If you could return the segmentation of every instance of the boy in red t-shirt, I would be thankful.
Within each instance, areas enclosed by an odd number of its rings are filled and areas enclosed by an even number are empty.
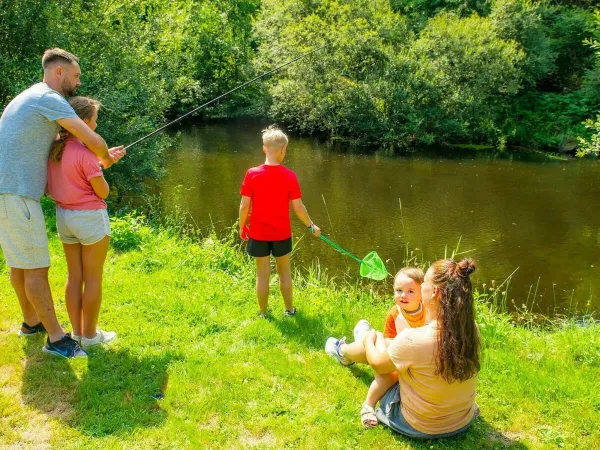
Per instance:
[[[270,254],[275,257],[280,288],[285,304],[285,315],[292,316],[297,312],[293,304],[290,258],[292,247],[289,207],[290,201],[296,215],[312,232],[315,237],[320,236],[320,229],[312,222],[302,201],[300,187],[295,173],[281,165],[285,157],[288,139],[282,131],[273,125],[262,131],[263,151],[267,156],[264,164],[248,170],[243,181],[240,192],[242,196],[239,212],[240,236],[242,240],[248,240],[247,253],[255,258],[257,273],[256,289],[260,310],[259,317],[266,317],[267,313],[270,272]],[[245,226],[248,218],[249,226]]]

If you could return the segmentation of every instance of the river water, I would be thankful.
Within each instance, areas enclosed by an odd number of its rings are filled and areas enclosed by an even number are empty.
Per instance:
[[[559,161],[537,153],[464,150],[401,154],[357,150],[348,145],[292,135],[284,164],[297,173],[302,189],[304,202],[313,220],[329,238],[361,257],[375,249],[393,274],[411,255],[428,262],[450,254],[456,248],[477,260],[479,267],[473,278],[480,288],[486,283],[488,291],[493,279],[497,286],[516,270],[510,281],[507,300],[544,314],[587,313],[600,310],[599,272],[600,268],[600,163],[587,160]],[[167,153],[167,176],[160,181],[160,190],[167,209],[177,206],[188,212],[191,221],[206,231],[214,226],[219,233],[233,225],[238,213],[240,184],[247,169],[264,162],[259,131],[266,124],[250,121],[189,124],[181,128],[178,146]],[[296,266],[307,267],[316,261],[333,276],[355,280],[358,276],[358,264],[308,234],[298,219],[293,218],[294,238],[299,240],[293,259]]]

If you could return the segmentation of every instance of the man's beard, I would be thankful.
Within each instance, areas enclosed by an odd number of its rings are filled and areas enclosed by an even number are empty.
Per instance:
[[[61,84],[61,89],[65,97],[68,97],[73,96],[77,88],[77,86],[71,85],[67,80],[63,80]]]

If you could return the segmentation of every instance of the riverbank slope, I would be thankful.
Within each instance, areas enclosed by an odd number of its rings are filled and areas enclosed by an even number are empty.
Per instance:
[[[446,440],[420,442],[402,438],[381,427],[364,431],[357,412],[373,375],[368,367],[343,368],[324,354],[323,345],[328,336],[350,335],[357,320],[364,317],[380,328],[391,299],[373,296],[367,287],[334,285],[316,268],[295,278],[295,298],[299,311],[296,317],[285,319],[275,277],[272,284],[271,319],[258,319],[253,283],[253,267],[234,242],[210,236],[195,240],[143,225],[131,218],[113,224],[117,246],[131,250],[118,252],[111,248],[106,267],[101,327],[119,332],[119,340],[111,347],[92,349],[88,360],[62,361],[41,353],[42,338],[19,339],[16,334],[21,319],[6,267],[2,266],[0,294],[0,448],[84,448],[88,449],[149,448],[364,448],[443,449],[522,448],[600,448],[600,331],[597,326],[583,327],[568,325],[548,331],[534,330],[513,326],[505,315],[491,313],[481,304],[479,318],[484,346],[477,401],[482,413],[467,434]],[[61,323],[68,324],[63,287],[67,271],[59,240],[52,236],[50,281]]]

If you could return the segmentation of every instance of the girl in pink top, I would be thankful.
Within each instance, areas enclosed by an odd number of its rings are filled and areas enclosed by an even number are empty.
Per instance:
[[[98,319],[102,296],[102,283],[103,267],[109,246],[110,228],[105,199],[109,193],[109,187],[104,177],[97,156],[66,130],[62,130],[52,147],[48,164],[48,193],[56,202],[57,229],[64,248],[68,269],[68,277],[65,295],[66,304],[73,331],[73,338],[79,341],[84,349],[97,344],[110,342],[116,338],[116,333],[103,331],[97,328]],[[96,129],[100,102],[84,97],[73,97],[68,101],[77,114],[89,127],[92,131]]]

